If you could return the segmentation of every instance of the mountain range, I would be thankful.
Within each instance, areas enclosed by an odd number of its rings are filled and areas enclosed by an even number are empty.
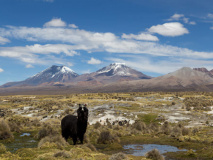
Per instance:
[[[16,82],[10,82],[0,86],[0,95],[11,94],[67,94],[72,93],[95,92],[121,92],[162,91],[213,91],[213,70],[208,71],[206,68],[194,68],[184,67],[178,70],[168,74],[161,76],[153,78],[129,67],[122,63],[114,63],[103,68],[91,73],[85,74],[80,75],[76,73],[71,69],[65,66],[58,66],[54,65],[39,73],[22,81]]]

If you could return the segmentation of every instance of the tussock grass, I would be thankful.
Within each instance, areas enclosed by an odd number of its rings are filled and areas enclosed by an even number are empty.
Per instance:
[[[145,157],[153,160],[164,160],[164,158],[157,149],[154,149],[146,153]]]
[[[14,137],[11,131],[10,132],[10,128],[9,125],[4,121],[6,120],[0,119],[0,140],[8,139],[9,138],[14,138]]]

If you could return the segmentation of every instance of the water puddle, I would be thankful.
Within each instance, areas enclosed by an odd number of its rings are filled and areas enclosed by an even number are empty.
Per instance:
[[[176,147],[168,145],[164,145],[152,144],[131,144],[129,145],[125,145],[122,147],[126,150],[125,153],[130,154],[136,156],[145,156],[146,153],[154,149],[156,149],[162,154],[169,152],[186,151],[188,150],[184,149],[179,149]]]
[[[29,133],[20,133],[22,134],[18,134],[14,135],[14,141],[10,143],[5,143],[4,145],[6,146],[7,150],[11,151],[9,152],[14,152],[21,148],[36,148],[38,144],[38,141]]]
[[[21,137],[26,136],[30,136],[32,134],[28,133],[24,133],[19,136]]]

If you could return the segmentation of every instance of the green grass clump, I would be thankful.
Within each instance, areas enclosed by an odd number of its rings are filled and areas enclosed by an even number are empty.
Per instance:
[[[145,122],[147,124],[153,123],[158,121],[155,119],[159,116],[158,115],[153,113],[149,113],[149,114],[142,115],[138,115],[138,119],[141,121]]]

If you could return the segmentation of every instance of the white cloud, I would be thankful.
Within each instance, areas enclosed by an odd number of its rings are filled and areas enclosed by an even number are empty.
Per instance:
[[[213,27],[210,27],[211,30],[213,30]]]
[[[0,44],[4,45],[5,44],[10,42],[10,40],[6,38],[0,36]]]
[[[202,65],[202,67],[206,67],[208,69],[212,69],[213,67],[213,65],[211,61],[205,60],[198,60],[178,58],[166,60],[160,60],[154,61],[148,58],[141,56],[130,56],[129,55],[128,60],[123,58],[108,58],[107,60],[114,62],[116,62],[125,63],[126,65],[131,67],[142,72],[149,72],[161,74],[166,74],[174,71],[183,67],[200,68]],[[141,63],[142,61],[143,63],[143,64]]]
[[[0,69],[0,73],[4,71],[1,67]]]
[[[143,40],[148,41],[159,41],[159,39],[155,36],[152,35],[148,33],[141,33],[137,35],[133,34],[128,34],[128,35],[124,33],[122,34],[122,38],[127,39]]]
[[[79,27],[74,24],[69,24],[68,26],[75,29]]]
[[[0,35],[17,39],[23,39],[29,41],[33,41],[47,43],[57,43],[55,44],[48,44],[44,45],[38,44],[24,46],[8,47],[0,47],[0,56],[5,57],[15,58],[28,64],[45,64],[46,62],[50,62],[50,60],[55,60],[52,62],[59,63],[64,62],[68,63],[68,60],[64,58],[56,58],[55,55],[64,54],[62,55],[70,56],[79,55],[79,50],[86,51],[89,53],[97,52],[120,53],[143,54],[155,56],[180,57],[186,57],[191,58],[204,59],[213,58],[213,52],[199,52],[195,51],[185,48],[177,47],[169,45],[157,43],[153,41],[141,41],[135,40],[139,36],[131,34],[129,35],[126,34],[121,37],[109,32],[103,33],[98,32],[94,32],[78,29],[63,27],[46,27],[40,28],[30,27],[20,27],[8,26],[4,28],[0,28]],[[151,32],[156,33],[167,36],[175,36],[182,35],[188,33],[188,31],[179,21],[174,23],[166,23],[162,25],[153,26],[148,30]],[[126,37],[125,36],[131,39],[122,39]]]
[[[187,19],[184,15],[185,14],[176,14],[178,13],[175,14],[168,19],[166,20],[171,21],[182,21],[187,24],[195,25],[197,23],[193,21],[190,21],[188,17]]]
[[[76,51],[72,50],[72,46],[68,45],[60,44],[48,44],[44,45],[37,44],[29,46],[30,45],[28,45],[24,47],[0,47],[0,56],[3,57],[8,57],[18,59],[22,61],[23,62],[33,64],[44,64],[49,61],[54,60],[55,63],[58,59],[57,59],[53,56],[48,56],[50,55],[64,53],[68,56],[71,56],[78,55],[78,53]],[[43,58],[41,58],[41,55],[47,55]],[[60,63],[59,61],[58,63]]]
[[[175,20],[179,20],[184,17],[186,17],[182,14],[174,14],[174,15],[170,17],[171,18],[167,20],[171,21]]]
[[[152,33],[157,33],[164,36],[173,36],[171,37],[178,36],[182,36],[180,35],[188,34],[189,32],[181,23],[177,22],[173,22],[169,23],[165,23],[161,25],[152,26],[152,27],[147,30]]]
[[[34,68],[34,66],[30,64],[28,64],[24,67],[29,68]]]
[[[209,18],[213,19],[213,14],[210,13],[206,16]]]
[[[88,62],[88,64],[100,64],[103,63],[99,60],[92,57]]]
[[[65,27],[66,25],[66,23],[59,18],[54,18],[50,21],[45,23],[44,26],[45,27]]]

